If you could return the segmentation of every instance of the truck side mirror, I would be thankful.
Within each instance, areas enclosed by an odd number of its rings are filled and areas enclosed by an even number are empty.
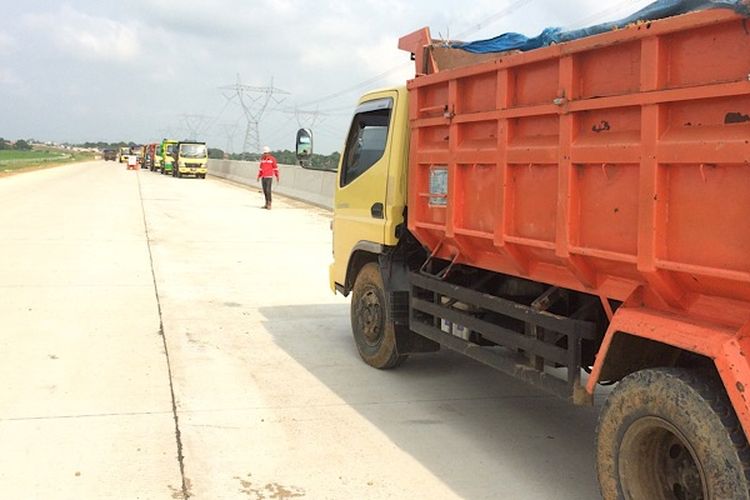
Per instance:
[[[296,145],[295,150],[297,159],[302,167],[309,168],[311,159],[313,154],[313,132],[309,129],[304,128],[298,130],[296,138]]]

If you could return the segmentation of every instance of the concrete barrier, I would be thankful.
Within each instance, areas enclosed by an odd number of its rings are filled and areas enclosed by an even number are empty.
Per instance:
[[[330,210],[333,210],[333,201],[336,173],[332,172],[303,169],[302,167],[290,165],[279,165],[281,182],[274,184],[274,192],[279,194]],[[258,169],[258,162],[221,160],[208,160],[208,174],[221,178],[260,189],[260,185],[256,180]]]

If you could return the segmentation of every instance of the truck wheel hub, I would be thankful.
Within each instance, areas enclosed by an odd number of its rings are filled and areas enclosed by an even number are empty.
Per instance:
[[[690,444],[672,424],[663,419],[653,416],[639,418],[625,432],[619,454],[619,470],[624,494],[626,499],[651,498],[662,500],[705,500],[709,498],[705,485],[705,476]]]
[[[360,328],[368,344],[373,345],[377,344],[381,337],[382,327],[382,309],[376,293],[373,291],[369,291],[363,295],[361,302]]]

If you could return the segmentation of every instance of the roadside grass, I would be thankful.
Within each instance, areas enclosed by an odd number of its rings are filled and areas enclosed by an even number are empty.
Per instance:
[[[51,149],[35,149],[27,151],[7,150],[0,150],[0,177],[22,172],[93,160],[96,154],[87,152],[82,153],[78,152],[73,152]]]

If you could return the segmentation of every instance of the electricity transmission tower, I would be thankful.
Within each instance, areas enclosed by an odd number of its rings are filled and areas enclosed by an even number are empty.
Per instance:
[[[220,125],[226,137],[227,142],[225,150],[227,154],[232,154],[234,147],[234,139],[238,129],[238,123],[224,123]]]
[[[171,127],[165,127],[160,129],[158,135],[162,138],[170,138],[174,137],[174,129]]]
[[[291,111],[286,112],[289,113],[294,114],[298,124],[299,128],[308,128],[313,129],[315,125],[321,117],[327,116],[327,114],[323,112],[316,110],[314,111],[302,110],[296,107]]]
[[[291,93],[274,87],[272,78],[270,86],[264,87],[243,85],[238,74],[237,81],[234,85],[225,86],[220,88],[224,93],[224,97],[228,99],[237,97],[244,114],[246,125],[245,135],[242,152],[260,152],[261,147],[260,130],[260,123],[267,108],[270,103],[279,104],[285,99],[276,96],[287,95]]]
[[[183,114],[179,116],[183,119],[183,124],[188,133],[188,139],[196,140],[206,132],[206,126],[212,119],[212,117],[198,114]]]

